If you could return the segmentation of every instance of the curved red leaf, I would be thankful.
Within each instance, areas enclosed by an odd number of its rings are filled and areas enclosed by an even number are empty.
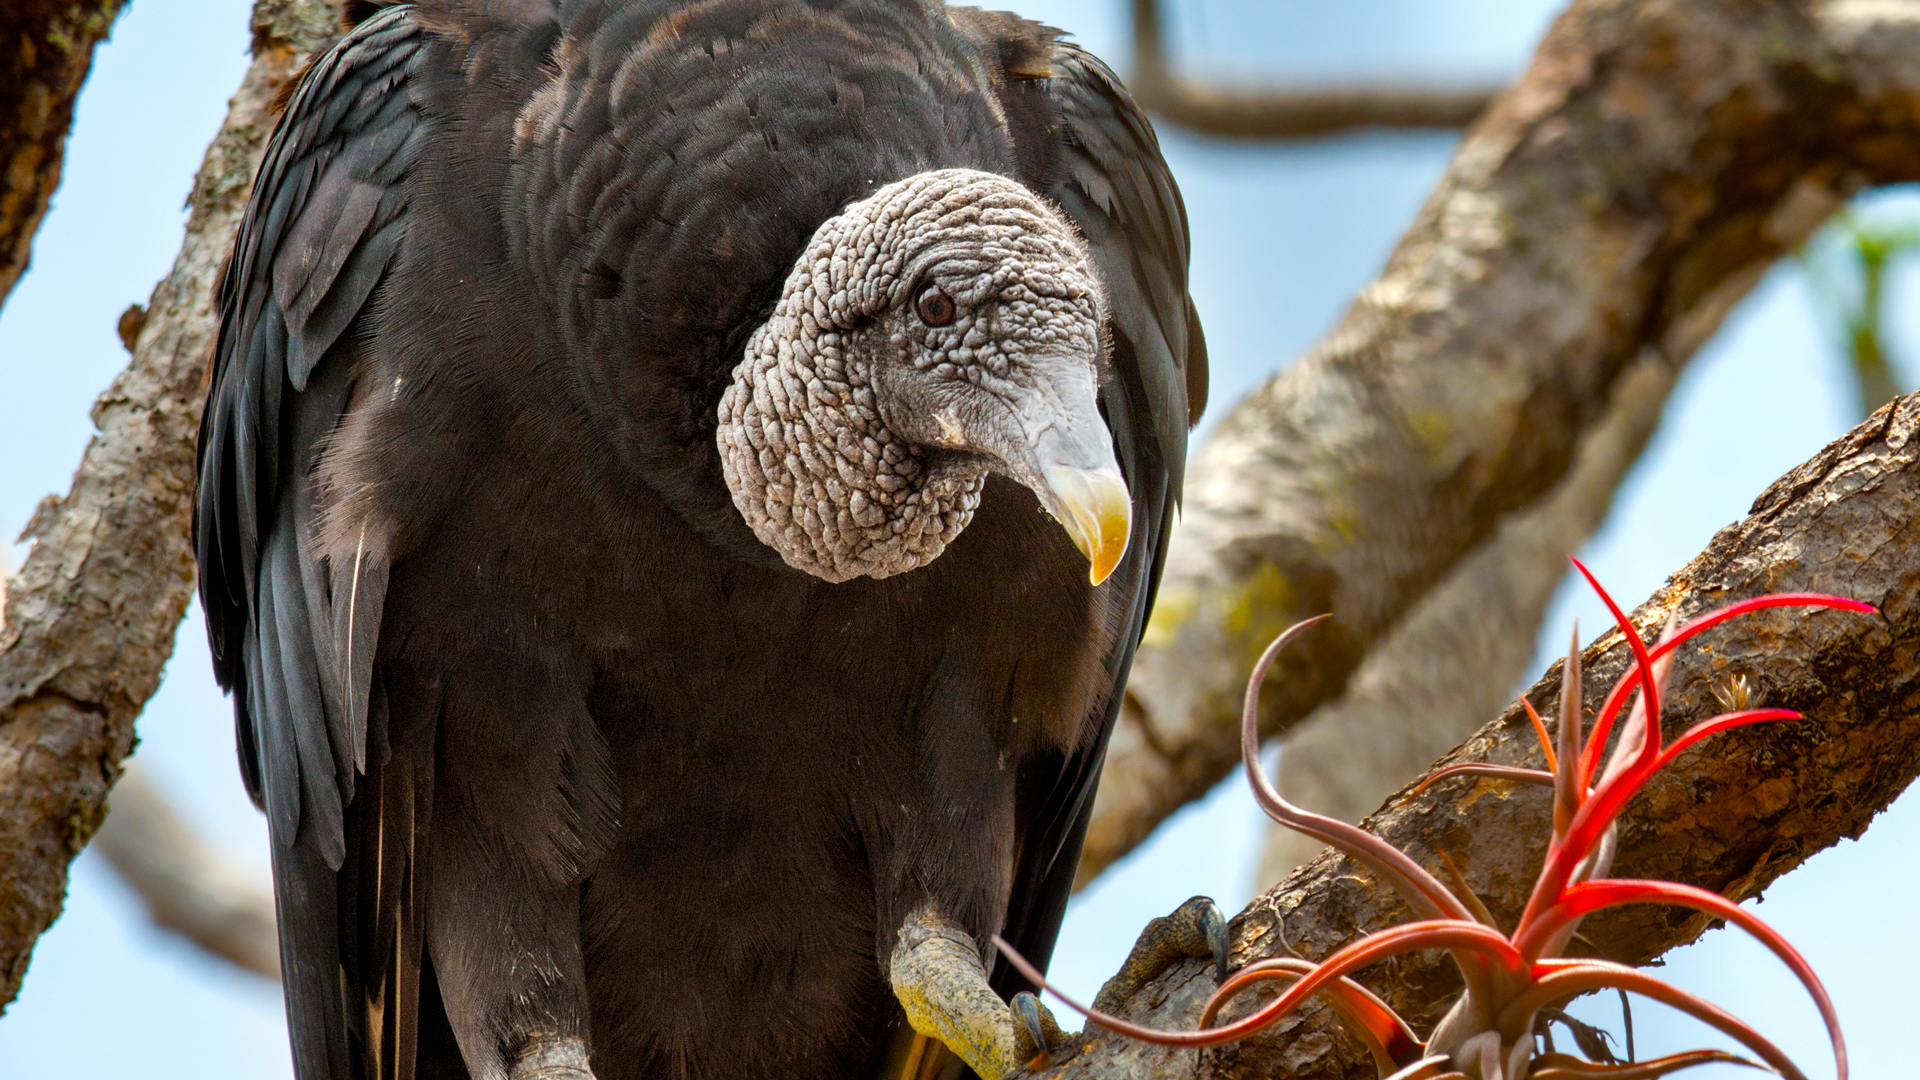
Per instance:
[[[1543,1007],[1565,997],[1598,989],[1624,989],[1649,997],[1703,1021],[1742,1043],[1788,1080],[1808,1080],[1791,1059],[1753,1028],[1716,1006],[1631,967],[1598,960],[1547,962],[1541,966],[1552,969],[1504,1008],[1499,1019],[1500,1029],[1530,1030],[1531,1016]],[[1844,1058],[1839,1061],[1839,1080],[1848,1080]]]
[[[1740,927],[1773,952],[1797,977],[1816,1004],[1833,1045],[1839,1076],[1847,1075],[1847,1054],[1837,1012],[1829,995],[1808,961],[1780,934],[1750,911],[1711,891],[1674,882],[1624,879],[1604,879],[1576,884],[1542,918],[1516,936],[1515,943],[1522,956],[1534,961],[1540,944],[1551,939],[1558,929],[1603,908],[1638,903],[1670,904],[1701,911]]]

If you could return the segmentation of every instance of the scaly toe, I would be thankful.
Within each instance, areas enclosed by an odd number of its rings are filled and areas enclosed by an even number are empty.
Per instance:
[[[1216,903],[1209,897],[1195,896],[1167,916],[1152,920],[1142,932],[1123,966],[1102,988],[1094,1003],[1094,1009],[1114,1012],[1140,988],[1181,959],[1205,957],[1212,959],[1216,982],[1224,982],[1228,974],[1230,941],[1225,917]]]

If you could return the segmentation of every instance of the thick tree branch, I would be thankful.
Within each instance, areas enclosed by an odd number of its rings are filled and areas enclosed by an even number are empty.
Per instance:
[[[1500,89],[1494,85],[1352,85],[1232,87],[1197,83],[1177,71],[1166,53],[1159,0],[1131,0],[1134,69],[1128,85],[1139,103],[1164,121],[1210,134],[1265,139],[1321,136],[1358,128],[1461,128],[1472,122]]]
[[[1633,616],[1647,639],[1673,614],[1682,620],[1766,591],[1823,591],[1875,603],[1882,616],[1777,609],[1723,624],[1678,652],[1662,711],[1668,737],[1724,709],[1715,696],[1735,676],[1746,676],[1765,705],[1801,710],[1809,719],[1740,730],[1686,754],[1651,782],[1622,818],[1616,876],[1678,880],[1743,900],[1842,836],[1857,837],[1920,770],[1920,561],[1920,395],[1899,399],[1765,491],[1748,519],[1726,529]],[[1545,790],[1464,777],[1412,796],[1404,789],[1366,824],[1439,874],[1444,851],[1505,926],[1514,924],[1538,868],[1552,815]],[[1150,1047],[1094,1030],[1091,1048],[1049,1075],[1062,1077],[1371,1078],[1371,1059],[1321,1012],[1308,1012],[1246,1043],[1201,1055]],[[1349,860],[1327,853],[1254,902],[1233,924],[1236,964],[1295,950],[1311,959],[1325,955],[1358,935],[1411,917],[1392,892]],[[1581,927],[1602,956],[1638,964],[1699,935],[1708,920],[1659,907],[1618,909]],[[1458,983],[1443,954],[1413,954],[1369,971],[1367,981],[1403,1013],[1430,1025]],[[1124,1016],[1164,1027],[1191,1028],[1214,984],[1207,962],[1183,964],[1131,997]],[[1485,761],[1539,768],[1543,761],[1529,723],[1517,703],[1440,762]],[[1587,714],[1592,716],[1632,655],[1617,629],[1585,649]],[[1527,693],[1538,708],[1549,712],[1560,688],[1558,666]]]
[[[194,581],[188,536],[196,435],[214,326],[209,307],[213,281],[229,246],[272,122],[267,107],[282,84],[336,32],[337,9],[317,0],[264,0],[255,9],[255,59],[195,182],[185,240],[171,272],[153,292],[131,362],[93,407],[98,434],[89,444],[67,496],[44,501],[23,533],[36,545],[7,590],[4,627],[0,627],[0,1003],[16,996],[34,942],[60,911],[70,861],[100,826],[108,791],[132,745],[134,719],[156,687]]]
[[[1082,877],[1098,871],[1236,765],[1238,694],[1255,655],[1280,627],[1329,610],[1338,620],[1294,655],[1264,703],[1263,722],[1275,734],[1339,694],[1367,651],[1510,512],[1533,503],[1560,479],[1630,361],[1648,350],[1681,366],[1768,268],[1862,185],[1920,178],[1920,4],[1910,0],[1579,0],[1550,30],[1530,70],[1467,134],[1450,169],[1382,273],[1315,351],[1234,408],[1192,467],[1157,609],[1138,657],[1091,827]]]
[[[0,306],[28,264],[32,238],[58,184],[75,100],[89,70],[95,46],[105,38],[126,0],[10,0],[0,11]]]

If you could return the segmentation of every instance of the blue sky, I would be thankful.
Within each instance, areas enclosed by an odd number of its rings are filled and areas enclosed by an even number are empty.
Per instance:
[[[34,264],[0,314],[0,532],[16,536],[42,495],[63,490],[90,432],[87,408],[125,361],[113,324],[126,304],[143,301],[176,252],[190,177],[247,62],[246,4],[236,0],[139,0],[102,48],[80,105],[64,183],[35,245]],[[1162,136],[1193,215],[1195,290],[1215,363],[1212,418],[1321,334],[1378,266],[1447,162],[1450,134],[1378,134],[1286,146],[1233,145],[1169,131]],[[38,948],[21,997],[0,1020],[0,1077],[267,1079],[290,1076],[277,988],[230,970],[150,928],[134,900],[94,854],[78,860],[66,913]],[[1663,428],[1586,556],[1619,596],[1643,598],[1779,475],[1849,427],[1850,390],[1797,267],[1774,272],[1684,377]],[[1556,5],[1542,0],[1360,0],[1338,5],[1289,0],[1176,0],[1175,38],[1209,77],[1300,79],[1408,72],[1426,78],[1509,76],[1518,71]],[[1804,950],[1829,982],[1853,1041],[1857,1076],[1899,1076],[1895,1004],[1920,958],[1920,934],[1909,927],[1885,938],[1886,916],[1911,910],[1920,802],[1909,798],[1855,841],[1823,854],[1773,888],[1759,910]],[[1249,898],[1262,824],[1237,779],[1228,781],[1074,901],[1054,968],[1062,984],[1087,997],[1118,964],[1143,922],[1204,891],[1234,910]],[[211,679],[198,614],[185,623],[162,690],[141,720],[139,751],[208,832],[265,872],[265,827],[242,794],[233,762],[230,714]],[[1670,957],[1666,974],[1762,1025],[1820,1078],[1830,1069],[1813,1009],[1767,954],[1718,931]],[[1006,0],[1022,12],[1065,28],[1124,70],[1123,0]],[[1693,1025],[1638,1009],[1642,1052],[1708,1042]],[[1597,628],[1605,613],[1567,589],[1546,624],[1544,640],[1563,640],[1572,617]],[[1920,351],[1914,314],[1920,283],[1904,275],[1894,301],[1895,346]],[[1690,482],[1690,461],[1713,461],[1718,483]],[[1909,196],[1891,212],[1917,213]]]

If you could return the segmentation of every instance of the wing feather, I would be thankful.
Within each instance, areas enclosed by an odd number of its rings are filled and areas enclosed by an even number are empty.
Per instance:
[[[431,765],[414,739],[396,777],[367,776],[370,741],[390,759],[388,732],[368,730],[385,712],[373,707],[374,653],[385,586],[385,562],[363,546],[347,566],[329,566],[319,547],[315,464],[350,401],[363,335],[355,331],[403,238],[407,183],[426,126],[410,89],[423,57],[421,30],[406,7],[388,7],[366,20],[302,73],[268,148],[216,297],[221,321],[201,438],[196,550],[217,675],[234,696],[243,777],[271,823],[284,978],[297,1074],[304,1080],[409,1076],[419,967],[418,936],[394,928],[414,924],[412,870],[418,833],[415,800]],[[407,1047],[404,1066],[392,1050]]]

